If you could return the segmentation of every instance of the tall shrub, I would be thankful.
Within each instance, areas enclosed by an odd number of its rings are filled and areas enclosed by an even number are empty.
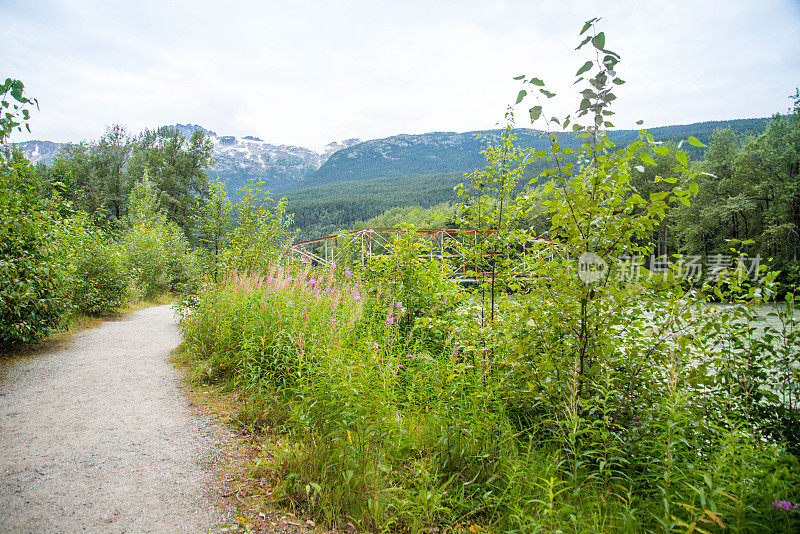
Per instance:
[[[71,304],[79,312],[84,314],[98,316],[112,313],[123,305],[130,281],[124,266],[122,254],[118,246],[102,230],[91,224],[85,213],[80,212],[65,221],[65,232],[64,247],[70,266],[70,282],[69,287]]]
[[[20,152],[10,153],[7,151],[0,153],[0,343],[7,344],[33,341],[41,338],[62,325],[68,315],[69,303],[65,289],[66,267],[53,234],[60,222],[59,211],[61,204],[58,197],[45,197],[36,183],[33,168]]]
[[[125,266],[128,270],[139,296],[145,299],[152,299],[166,293],[181,294],[195,290],[199,282],[200,269],[196,254],[191,250],[187,240],[182,231],[175,224],[168,221],[166,215],[159,207],[158,192],[153,184],[146,177],[134,186],[129,199],[129,212],[127,220],[127,227],[121,238]]]

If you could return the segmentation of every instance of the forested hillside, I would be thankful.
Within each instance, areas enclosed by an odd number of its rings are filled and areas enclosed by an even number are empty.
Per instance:
[[[162,127],[176,131],[189,140],[196,131],[202,133],[211,144],[211,160],[206,173],[210,180],[222,182],[230,198],[236,198],[236,192],[251,180],[261,184],[262,188],[278,194],[297,189],[304,189],[332,182],[358,181],[401,176],[468,172],[481,167],[484,161],[480,153],[485,144],[477,137],[482,135],[485,140],[496,139],[500,130],[477,131],[461,133],[447,132],[397,136],[363,142],[354,138],[333,142],[318,150],[295,146],[271,144],[252,136],[238,137],[218,134],[195,124],[178,124]],[[657,141],[680,140],[691,135],[706,143],[715,128],[730,127],[739,134],[763,132],[768,119],[741,119],[652,128],[651,132]],[[19,145],[27,158],[34,164],[52,165],[60,154],[88,150],[98,141],[90,140],[79,143],[57,143],[49,141],[27,141]],[[540,148],[546,146],[550,139],[541,132],[529,129],[519,129],[518,133],[521,146]],[[615,143],[625,145],[635,139],[638,132],[634,130],[619,130],[608,133]],[[559,142],[566,147],[577,148],[572,134],[559,133]],[[694,157],[701,157],[703,148],[691,147],[688,153]],[[120,126],[111,126],[130,137],[137,137]]]
[[[501,130],[493,130],[460,134],[444,133],[394,137],[365,142],[337,152],[316,172],[303,183],[319,183],[315,186],[305,187],[287,192],[288,210],[295,215],[294,224],[299,239],[309,239],[331,234],[340,229],[350,229],[355,222],[369,219],[393,207],[419,206],[428,207],[444,202],[457,202],[455,186],[465,180],[465,173],[482,167],[486,162],[480,152],[485,149],[486,143],[497,139]],[[764,131],[771,119],[742,119],[660,127],[649,130],[656,142],[675,142],[691,136],[707,145],[716,130],[724,129],[740,140]],[[542,149],[551,142],[541,132],[528,129],[517,129],[518,147]],[[609,137],[619,146],[625,146],[638,138],[638,130],[609,131]],[[525,169],[526,180],[518,185],[519,192],[546,167],[545,161],[537,161]],[[558,140],[562,147],[576,149],[579,144],[572,133],[558,133]],[[692,159],[701,160],[707,148],[687,145],[686,152]],[[435,169],[458,169],[454,172],[432,173]],[[401,174],[412,169],[421,173]]]
[[[462,173],[447,173],[432,175],[414,175],[391,178],[382,178],[366,181],[335,182],[315,187],[295,190],[286,193],[287,211],[294,214],[294,228],[298,231],[297,240],[311,239],[334,233],[339,230],[349,230],[356,222],[372,218],[394,207],[413,206],[429,207],[444,202],[453,202],[457,198],[454,187],[465,179]]]
[[[483,166],[485,162],[481,153],[485,146],[481,139],[494,140],[500,135],[501,130],[486,130],[461,133],[445,132],[416,135],[400,135],[387,138],[367,141],[336,152],[316,171],[299,185],[309,187],[332,182],[366,180],[382,177],[459,172],[469,172]],[[731,127],[737,134],[757,134],[764,131],[768,118],[713,121],[683,125],[657,127],[648,130],[656,141],[677,141],[692,136],[706,143],[715,129]],[[516,129],[519,146],[539,150],[549,146],[550,137],[541,131],[524,128]],[[610,130],[609,137],[617,146],[625,146],[637,138],[639,130]],[[575,149],[579,147],[572,133],[558,133],[558,140],[562,147]],[[695,158],[703,155],[702,147],[692,147],[687,153]]]

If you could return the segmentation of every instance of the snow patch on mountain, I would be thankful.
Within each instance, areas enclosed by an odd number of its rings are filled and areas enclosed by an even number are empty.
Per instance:
[[[337,151],[350,147],[362,141],[354,138],[332,142],[315,150],[308,148],[290,145],[278,145],[267,143],[257,136],[249,135],[239,138],[228,135],[220,135],[197,124],[177,124],[169,126],[188,139],[196,131],[201,131],[213,144],[213,163],[208,172],[210,178],[222,181],[231,192],[242,186],[251,178],[263,183],[265,187],[273,191],[282,191],[293,187],[319,168]],[[19,144],[28,159],[34,164],[39,163],[51,164],[58,153],[66,144],[47,141],[30,141]]]

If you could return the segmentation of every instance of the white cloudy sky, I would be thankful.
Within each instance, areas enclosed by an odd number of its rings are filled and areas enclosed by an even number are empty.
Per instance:
[[[494,127],[519,90],[513,75],[537,74],[564,97],[550,109],[563,115],[576,107],[578,99],[568,88],[582,59],[574,50],[583,20],[602,15],[607,47],[623,55],[618,72],[628,83],[618,91],[616,126],[631,127],[638,118],[650,126],[770,115],[788,109],[788,97],[800,83],[800,0],[646,0],[625,2],[569,0],[432,0],[226,1],[0,0],[0,18],[3,30],[0,76],[23,79],[29,94],[38,98],[41,110],[34,115],[31,135],[16,135],[13,140],[44,139],[59,141],[97,138],[112,123],[126,124],[133,132],[163,124],[195,122],[222,135],[256,135],[269,142],[314,146],[349,137],[373,138],[402,133],[473,130]]]

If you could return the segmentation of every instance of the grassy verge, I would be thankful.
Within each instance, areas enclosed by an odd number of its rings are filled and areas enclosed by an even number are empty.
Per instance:
[[[173,355],[171,360],[183,373],[185,389],[191,407],[203,417],[214,419],[220,423],[226,436],[222,441],[224,450],[220,451],[213,461],[215,480],[226,508],[236,510],[235,519],[222,527],[228,532],[325,532],[312,521],[298,516],[302,514],[302,510],[287,510],[276,507],[272,497],[279,485],[286,464],[280,460],[286,449],[296,445],[279,438],[262,425],[258,416],[259,410],[242,392],[221,383],[211,384],[198,373],[198,368],[182,345]]]
[[[633,317],[606,331],[609,363],[598,365],[591,395],[580,396],[577,374],[556,357],[575,355],[558,319],[565,313],[564,301],[505,299],[498,306],[498,325],[485,339],[496,340],[492,354],[483,349],[474,305],[452,288],[419,282],[435,270],[427,266],[398,289],[354,279],[343,273],[275,268],[261,276],[234,276],[223,285],[207,289],[182,323],[188,369],[195,383],[236,400],[228,421],[251,439],[246,468],[238,473],[236,491],[268,506],[281,506],[333,528],[383,532],[487,531],[658,532],[701,523],[715,531],[757,532],[766,524],[784,524],[791,533],[797,519],[771,503],[795,500],[800,487],[796,458],[777,440],[767,439],[744,414],[721,377],[751,354],[750,346],[720,348],[709,329],[718,326],[733,340],[744,339],[745,331],[734,330],[731,321],[708,316],[707,328],[685,313],[684,302],[643,304],[636,317],[658,317],[640,326]],[[515,319],[529,309],[537,310],[540,326]],[[659,339],[657,346],[639,346],[639,340]],[[448,307],[446,294],[462,304]],[[687,327],[706,336],[695,339]]]

